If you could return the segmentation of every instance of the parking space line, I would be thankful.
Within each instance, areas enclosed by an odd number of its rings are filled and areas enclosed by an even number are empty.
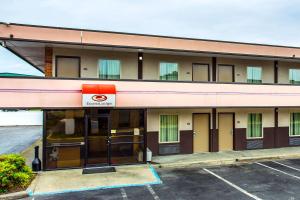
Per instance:
[[[277,171],[283,174],[290,176],[299,180],[300,180],[300,177],[293,175],[278,169],[271,167],[261,163],[257,162],[255,163],[257,164],[264,167],[271,169],[275,171]]]
[[[300,171],[300,169],[287,165],[276,161],[272,161],[272,162],[286,167],[297,171]]]
[[[124,188],[121,188],[120,190],[123,198],[124,200],[128,200],[128,198],[126,192]]]
[[[242,193],[243,193],[248,196],[256,200],[262,200],[262,199],[250,193],[236,185],[218,175],[211,171],[205,168],[203,168],[203,170],[216,177],[226,183],[232,187],[236,189]]]
[[[153,189],[150,185],[147,185],[147,188],[155,200],[160,200],[160,199],[157,195]]]

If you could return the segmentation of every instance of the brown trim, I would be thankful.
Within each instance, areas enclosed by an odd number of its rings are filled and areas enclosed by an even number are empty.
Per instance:
[[[146,162],[147,162],[147,109],[144,109],[144,131],[143,135],[144,139],[144,146],[143,157],[143,161]]]
[[[143,52],[138,52],[138,79],[141,80],[143,79],[143,61],[144,57],[143,56]],[[140,56],[142,58],[140,61]]]
[[[231,66],[232,68],[232,82],[229,83],[234,83],[235,81],[235,65],[231,64],[218,64],[217,67],[217,82],[219,82],[219,75],[218,77],[219,73],[219,66]]]
[[[207,65],[208,77],[208,81],[200,81],[203,82],[210,82],[210,64],[208,63],[192,63],[192,81],[190,82],[200,82],[198,81],[194,81],[194,65]]]
[[[277,135],[278,133],[278,108],[274,108],[274,147],[277,147],[279,142],[278,139]]]
[[[46,112],[47,111],[43,110],[43,131],[42,146],[42,166],[43,170],[46,170],[46,140],[47,136],[46,129],[47,131],[46,127],[47,129],[46,124]]]
[[[285,147],[289,146],[289,127],[278,127],[276,134],[277,140],[277,146],[275,147]]]
[[[78,69],[79,67],[78,72],[78,77],[80,80],[81,76],[81,57],[79,56],[68,56],[60,55],[56,55],[55,58],[55,77],[57,77],[57,72],[58,62],[58,58],[75,58],[79,60],[79,64]]]
[[[209,151],[212,152],[218,152],[218,138],[219,140],[218,136],[217,123],[217,113],[216,108],[212,108],[212,116],[211,121],[212,119],[212,125],[210,137],[210,146]]]
[[[216,57],[212,57],[212,81],[215,82],[216,82],[217,71],[216,67],[217,69],[217,58]]]
[[[271,148],[275,147],[275,127],[263,127],[263,147],[264,149]]]
[[[211,127],[211,113],[207,112],[201,112],[199,113],[192,113],[192,122],[193,120],[192,126],[193,134],[194,132],[194,115],[201,114],[208,115],[209,120],[207,121],[209,121],[208,128],[209,130],[208,131],[209,137],[208,135],[209,141],[208,140],[209,144],[208,153],[210,150],[210,145],[211,147],[210,143]],[[194,140],[193,142],[193,153],[194,151]]]
[[[240,150],[244,150],[247,149],[247,145],[246,132],[246,128],[235,128],[234,141],[234,150],[236,151]]]
[[[148,132],[147,130],[147,147],[152,151],[152,155],[154,156],[158,155],[159,151],[159,132],[157,131],[150,131]]]
[[[180,130],[180,153],[183,154],[189,154],[193,153],[193,130]]]
[[[278,83],[278,66],[279,68],[278,62],[276,59],[274,62],[274,83]]]

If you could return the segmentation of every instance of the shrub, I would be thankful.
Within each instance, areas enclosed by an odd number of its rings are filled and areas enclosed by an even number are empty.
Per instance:
[[[0,158],[0,193],[4,193],[13,190],[26,188],[30,183],[33,177],[33,174],[31,170],[25,163],[25,159],[21,156],[17,154],[9,154],[7,155],[1,155]]]

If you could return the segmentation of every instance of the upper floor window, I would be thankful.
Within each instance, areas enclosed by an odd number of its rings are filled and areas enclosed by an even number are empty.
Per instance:
[[[121,64],[119,60],[112,60],[102,59],[98,61],[99,77],[101,79],[120,79],[120,66]]]
[[[249,113],[248,116],[247,133],[247,138],[251,139],[252,138],[261,138],[262,136],[262,114],[260,113]]]
[[[300,69],[289,69],[289,82],[292,84],[300,84]]]
[[[247,82],[250,83],[262,83],[262,68],[260,67],[256,67],[248,66],[247,69]]]
[[[290,116],[290,124],[289,135],[292,136],[300,136],[300,113],[291,113]]]
[[[178,80],[178,63],[173,63],[161,62],[160,65],[160,80]]]

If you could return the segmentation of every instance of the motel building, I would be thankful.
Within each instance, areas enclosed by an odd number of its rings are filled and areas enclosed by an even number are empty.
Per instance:
[[[26,61],[45,74],[45,77],[0,77],[0,109],[18,109],[37,108],[43,110],[43,149],[42,162],[43,170],[51,170],[67,168],[83,168],[97,166],[109,166],[142,163],[146,162],[147,148],[151,151],[153,156],[225,151],[237,151],[295,146],[300,145],[300,48],[294,47],[173,37],[55,27],[0,23],[0,38],[2,46]]]

